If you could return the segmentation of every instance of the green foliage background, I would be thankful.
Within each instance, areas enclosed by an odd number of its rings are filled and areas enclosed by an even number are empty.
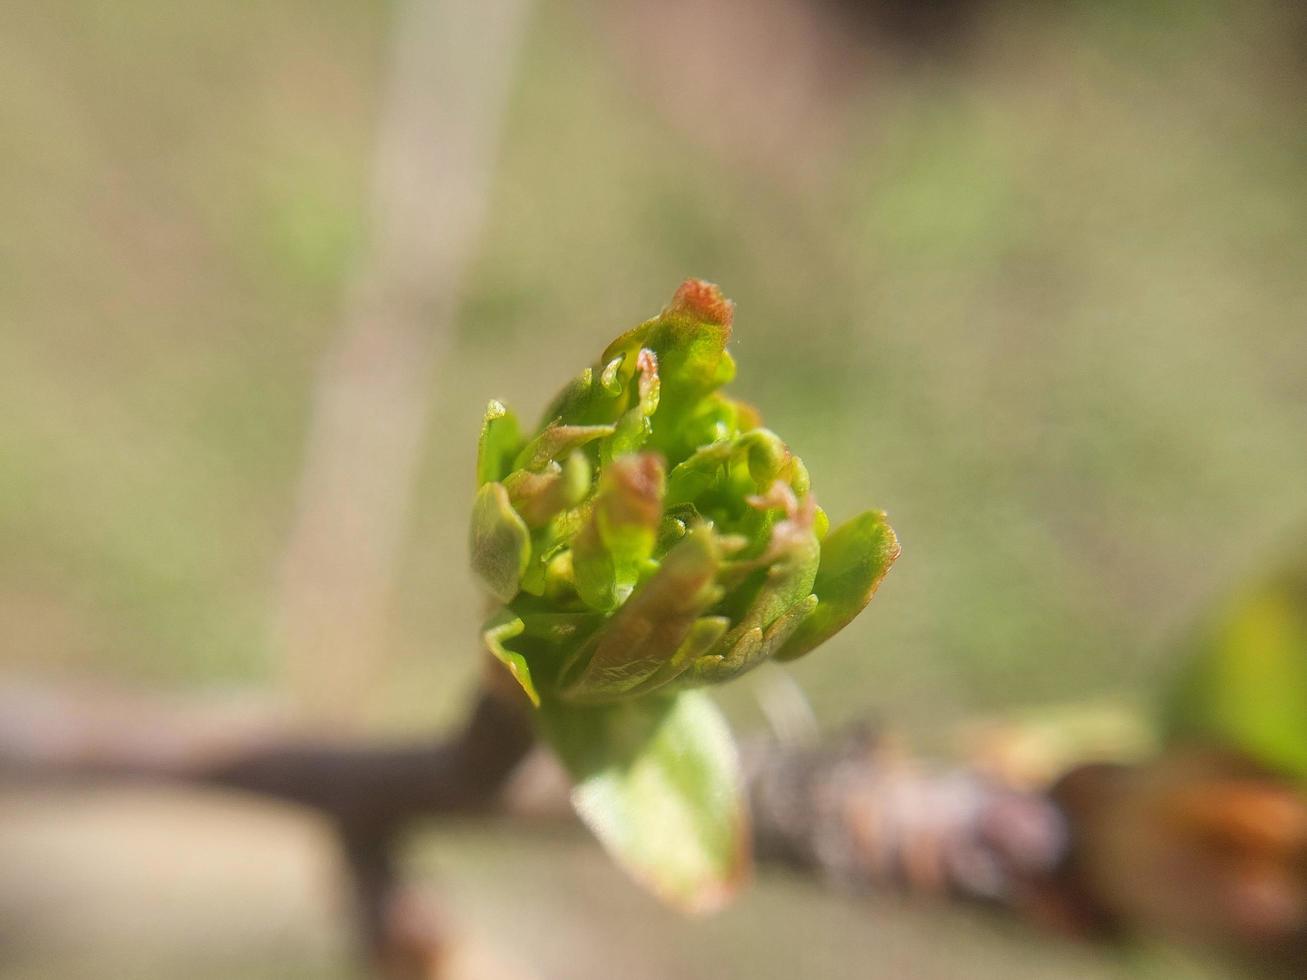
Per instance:
[[[871,713],[930,742],[950,719],[1052,700],[1151,695],[1171,668],[1160,640],[1207,596],[1253,568],[1304,516],[1307,414],[1307,134],[1301,42],[1291,4],[1072,2],[1041,13],[999,4],[965,58],[906,65],[859,95],[848,140],[820,181],[799,186],[704,151],[614,76],[614,59],[571,6],[544,2],[527,42],[485,236],[438,398],[394,622],[397,657],[373,712],[378,727],[419,728],[457,713],[474,672],[479,601],[462,557],[476,435],[487,398],[507,394],[529,416],[608,336],[654,312],[686,274],[717,280],[737,303],[738,395],[757,403],[816,474],[823,507],[847,515],[870,501],[888,509],[905,554],[864,617],[794,671],[826,725]],[[387,23],[384,6],[339,2],[128,4],[94,1],[8,5],[0,16],[0,474],[0,656],[8,673],[49,677],[95,675],[148,684],[272,683],[269,600],[291,510],[314,368],[340,314],[342,280],[362,242],[367,157]],[[754,692],[747,682],[725,692],[736,718],[752,720]]]

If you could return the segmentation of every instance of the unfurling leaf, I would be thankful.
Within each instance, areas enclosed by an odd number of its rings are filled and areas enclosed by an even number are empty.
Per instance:
[[[554,423],[548,426],[519,453],[514,464],[516,468],[531,470],[541,470],[550,463],[593,441],[614,434],[614,425],[597,425],[583,426]]]
[[[572,542],[572,562],[578,595],[586,604],[601,611],[612,611],[624,602],[639,580],[645,565],[652,557],[660,524],[664,479],[661,459],[650,453],[617,458],[604,468],[588,519]]]
[[[471,563],[474,570],[491,595],[506,603],[517,593],[521,578],[527,567],[531,554],[529,533],[525,523],[512,507],[507,490],[501,483],[486,483],[477,494],[473,511],[471,531]]]
[[[822,541],[820,561],[813,587],[817,602],[814,612],[802,622],[776,654],[779,660],[793,660],[809,652],[843,629],[869,602],[900,551],[900,545],[883,512],[871,511],[860,515],[828,533]]]
[[[531,676],[529,664],[524,656],[505,647],[506,642],[522,634],[525,630],[525,622],[507,609],[503,609],[483,627],[483,638],[488,650],[505,666],[537,708],[541,703]]]
[[[477,469],[477,487],[489,482],[501,481],[511,469],[511,463],[521,447],[521,439],[516,419],[501,402],[491,400],[485,414],[478,446]]]
[[[750,846],[736,751],[724,719],[708,697],[699,691],[686,691],[670,698],[655,696],[592,707],[546,704],[540,715],[542,730],[574,780],[573,801],[578,814],[619,864],[668,903],[688,912],[704,913],[722,906],[747,878]]]
[[[658,570],[578,653],[578,662],[585,665],[578,678],[563,688],[562,695],[570,701],[587,702],[609,700],[629,693],[675,661],[697,620],[721,594],[714,582],[719,565],[718,545],[706,528],[692,532],[667,555]]]

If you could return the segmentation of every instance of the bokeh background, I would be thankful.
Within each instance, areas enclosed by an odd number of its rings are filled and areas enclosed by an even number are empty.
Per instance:
[[[964,722],[1067,704],[1121,704],[1146,715],[1172,668],[1166,639],[1211,595],[1268,559],[1307,518],[1307,17],[1298,3],[1159,0],[1055,3],[641,0],[429,5],[290,0],[266,4],[71,1],[5,4],[0,14],[0,659],[6,684],[75,685],[253,698],[363,731],[426,731],[457,719],[476,680],[479,599],[463,565],[475,437],[486,399],[499,396],[528,417],[614,334],[655,312],[686,275],[713,279],[736,301],[737,389],[803,457],[833,518],[873,505],[889,511],[905,553],[864,618],[792,671],[823,729],[874,718],[926,751],[950,751]],[[5,799],[0,811],[0,973],[6,977],[347,976],[347,949],[325,834],[293,814],[156,791]],[[879,899],[855,903],[773,876],[715,921],[686,924],[634,892],[584,840],[459,829],[418,841],[412,859],[449,898],[449,915],[508,960],[546,977],[1214,977],[1195,957],[1167,949],[1110,954],[1049,940],[971,913]],[[367,360],[371,292],[399,282],[415,296],[379,343],[417,336],[416,357],[378,355],[359,382],[350,357]],[[435,119],[456,151],[408,174],[385,155]],[[412,396],[368,402],[361,428],[322,423],[337,384]],[[345,495],[320,506],[308,471],[351,438],[366,451],[354,466],[325,470]],[[312,595],[367,594],[316,652]],[[739,727],[759,726],[770,675],[723,692]],[[408,264],[395,250],[431,231],[438,241]],[[332,520],[340,499],[381,523]],[[367,450],[403,432],[374,467]]]

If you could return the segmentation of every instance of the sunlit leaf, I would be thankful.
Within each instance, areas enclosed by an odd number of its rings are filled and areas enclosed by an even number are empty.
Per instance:
[[[523,655],[508,648],[507,643],[525,632],[524,621],[507,609],[501,609],[492,619],[483,626],[483,641],[487,650],[505,666],[535,706],[540,706],[540,698],[533,681],[529,664]]]
[[[588,443],[612,434],[615,427],[611,425],[567,425],[553,422],[521,450],[514,463],[515,468],[538,470],[546,467],[548,463],[569,455],[572,451]]]
[[[818,604],[812,592],[822,550],[811,528],[811,512],[786,520],[774,526],[771,550],[760,561],[764,564],[754,584],[741,587],[738,596],[749,601],[733,618],[734,626],[723,638],[718,648],[695,663],[688,678],[700,683],[720,683],[746,672],[773,655],[803,624]]]
[[[484,417],[478,445],[477,466],[477,487],[489,482],[503,480],[511,468],[512,461],[521,448],[522,442],[517,421],[511,412],[499,401],[492,400],[489,404]]]
[[[633,590],[653,552],[661,522],[664,477],[661,459],[651,453],[618,458],[604,468],[589,516],[572,543],[572,561],[577,591],[586,604],[603,611],[611,611],[621,604]]]
[[[540,713],[541,731],[574,779],[573,802],[578,813],[617,862],[668,903],[688,912],[703,913],[721,907],[740,886],[748,874],[750,846],[738,761],[731,735],[717,708],[701,692],[687,691],[670,698],[650,697],[594,707],[545,706]]]
[[[660,404],[661,386],[656,355],[649,350],[641,349],[635,360],[637,366],[636,385],[632,406],[616,421],[614,433],[602,445],[602,454],[605,462],[623,454],[636,452],[643,448],[652,432],[652,417]],[[620,379],[613,381],[620,393]],[[615,359],[614,364],[621,364],[626,358]]]
[[[590,487],[591,467],[583,453],[574,450],[561,464],[551,460],[542,470],[517,469],[503,481],[512,505],[530,528],[542,527],[561,511],[577,506],[585,497]]]
[[[702,526],[691,533],[663,559],[660,568],[592,638],[589,645],[578,652],[578,662],[585,666],[564,689],[563,696],[576,702],[608,699],[630,691],[648,679],[676,657],[699,618],[721,594],[714,582],[720,558],[713,532]]]
[[[507,490],[501,483],[486,483],[478,492],[474,504],[471,524],[470,547],[472,568],[488,591],[502,602],[509,602],[516,593],[531,556],[529,531],[524,521],[512,508]]]
[[[775,655],[778,660],[793,660],[819,646],[849,623],[867,605],[890,567],[900,554],[900,545],[883,512],[870,511],[856,517],[827,534],[821,542],[820,562],[812,588],[819,602]]]

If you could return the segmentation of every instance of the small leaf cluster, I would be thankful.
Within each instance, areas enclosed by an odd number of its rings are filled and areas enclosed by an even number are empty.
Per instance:
[[[503,404],[491,402],[481,432],[471,530],[471,565],[495,604],[483,632],[486,648],[509,669],[537,708],[538,729],[574,779],[573,803],[578,813],[619,863],[669,903],[697,912],[720,906],[743,880],[749,865],[748,824],[734,742],[715,704],[697,688],[731,679],[768,660],[791,660],[813,649],[849,622],[865,606],[900,549],[883,513],[870,510],[834,530],[814,499],[805,466],[749,405],[722,392],[736,372],[728,349],[734,308],[714,285],[690,279],[660,314],[623,334],[558,394],[535,429],[526,432]]]
[[[621,335],[554,399],[536,430],[524,433],[514,415],[499,402],[491,402],[481,431],[471,538],[472,567],[498,606],[485,627],[485,644],[511,671],[533,702],[605,703],[726,681],[769,659],[792,660],[823,642],[860,612],[899,550],[882,512],[867,512],[834,531],[813,497],[806,468],[750,406],[721,392],[736,372],[729,350],[733,307],[713,285],[691,279],[660,314]]]

